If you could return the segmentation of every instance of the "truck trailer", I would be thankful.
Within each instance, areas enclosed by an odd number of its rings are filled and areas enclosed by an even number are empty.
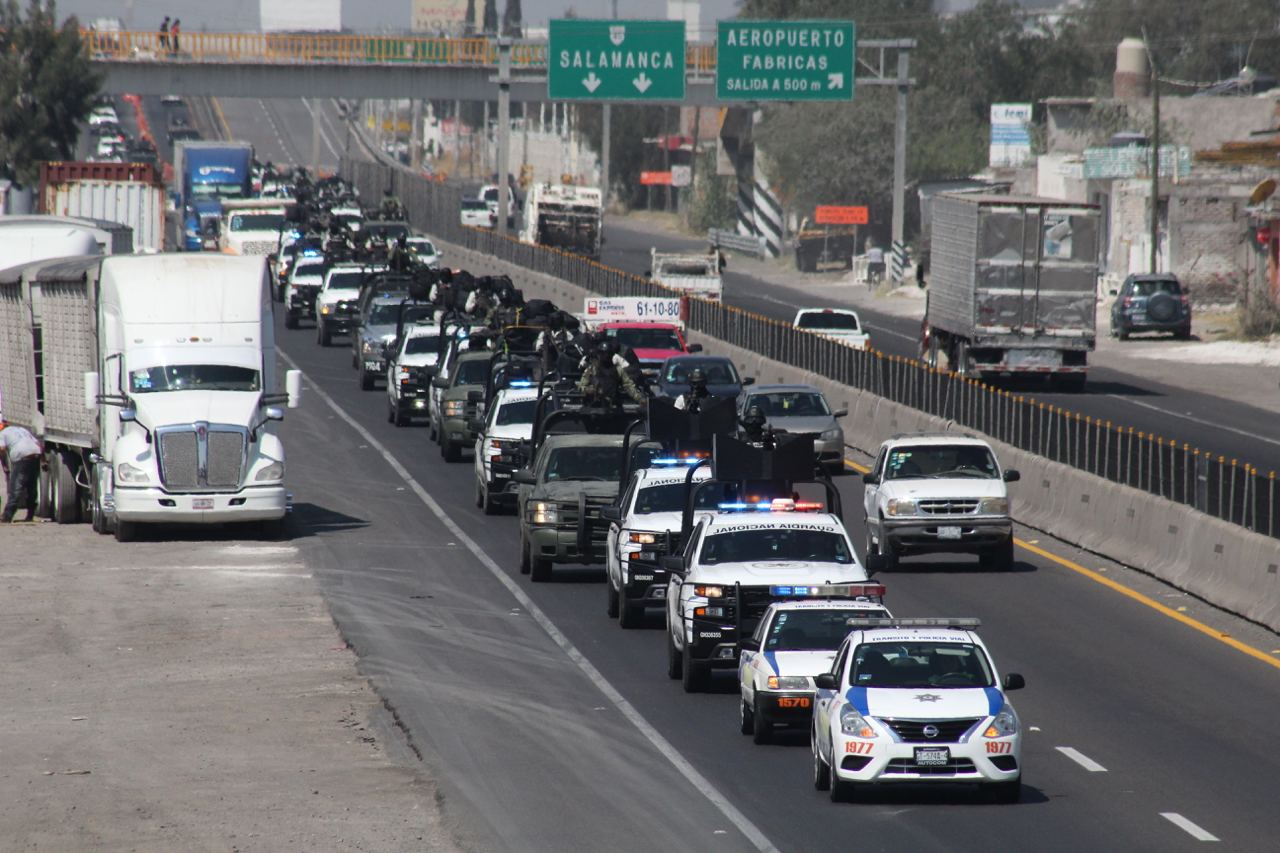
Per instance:
[[[1098,206],[1037,197],[942,193],[932,203],[931,272],[921,339],[922,360],[935,367],[944,353],[952,371],[979,378],[1042,375],[1067,388],[1084,387],[1088,353],[1095,348],[1095,317],[1100,213]]]
[[[185,250],[194,251],[216,247],[209,245],[207,229],[211,220],[216,222],[222,215],[221,203],[225,199],[246,199],[252,196],[252,178],[251,169],[254,149],[250,143],[233,141],[181,141],[174,145],[174,190],[177,194],[177,209],[181,211],[183,226],[182,244]]]
[[[90,520],[95,530],[129,541],[143,524],[259,522],[276,532],[291,506],[284,482],[285,454],[274,424],[285,416],[281,404],[297,407],[301,383],[298,371],[287,371],[282,389],[276,371],[272,302],[263,259],[162,254],[121,256],[85,256],[35,262],[0,273],[0,392],[5,420],[27,427],[43,441],[48,468],[41,509],[61,523]]]
[[[163,184],[153,167],[143,163],[72,162],[50,162],[41,164],[39,190],[40,212],[51,215],[92,219],[122,224],[132,229],[132,251],[163,251],[166,197]]]

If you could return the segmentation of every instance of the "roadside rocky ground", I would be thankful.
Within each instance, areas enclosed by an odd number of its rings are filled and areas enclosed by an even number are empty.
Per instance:
[[[1090,362],[1174,387],[1233,399],[1270,412],[1280,410],[1280,339],[1245,341],[1232,339],[1236,324],[1233,306],[1195,307],[1193,315],[1193,341],[1176,341],[1166,336],[1142,335],[1122,342],[1110,337],[1110,294],[1099,298],[1097,323],[1098,347]],[[790,257],[764,261],[730,252],[727,270],[766,280],[777,287],[776,301],[787,306],[828,305],[861,308],[916,320],[924,317],[925,293],[914,284],[914,272],[909,270],[906,287],[884,287],[873,293],[850,272],[840,271],[800,274]],[[630,230],[697,241],[698,237],[682,230],[675,215],[646,212],[614,217],[614,222]],[[877,332],[873,322],[866,325],[875,345]]]
[[[422,775],[336,629],[306,565],[293,544],[194,538],[123,545],[92,532],[88,526],[35,523],[0,526],[0,577],[4,614],[0,631],[0,850],[259,851],[453,851],[459,847],[439,814],[435,785]]]

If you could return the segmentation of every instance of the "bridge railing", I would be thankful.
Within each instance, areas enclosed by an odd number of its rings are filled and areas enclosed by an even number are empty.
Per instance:
[[[488,37],[454,38],[424,36],[251,33],[182,33],[176,37],[162,32],[106,32],[83,29],[81,35],[87,52],[94,60],[118,62],[172,61],[206,63],[332,64],[366,65],[370,64],[421,65],[464,67],[498,67],[498,41]],[[519,41],[512,44],[512,68],[543,71],[547,64],[547,43]],[[715,69],[715,45],[690,42],[686,47],[686,64],[690,72],[703,75]]]

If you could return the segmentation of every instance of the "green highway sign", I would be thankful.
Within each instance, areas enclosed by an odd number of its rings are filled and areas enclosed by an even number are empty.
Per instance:
[[[605,101],[628,100],[679,101],[685,98],[685,26],[683,21],[552,19],[550,23],[548,51],[548,93],[551,100],[582,100]]]
[[[852,20],[780,21],[719,21],[716,66],[717,98],[721,100],[848,101],[854,97],[855,27]]]

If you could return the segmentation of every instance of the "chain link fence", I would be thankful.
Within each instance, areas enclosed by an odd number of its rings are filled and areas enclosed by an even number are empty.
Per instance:
[[[876,351],[863,351],[793,328],[787,323],[727,305],[690,298],[687,324],[691,329],[795,367],[954,422],[1018,448],[1120,484],[1143,490],[1273,538],[1280,529],[1275,471],[1264,472],[1240,460],[1218,456],[1127,427],[1085,416],[909,359]],[[370,201],[389,191],[401,199],[413,225],[438,238],[571,283],[604,296],[671,296],[671,292],[649,280],[558,249],[524,244],[491,231],[462,227],[459,218],[461,191],[456,185],[435,182],[383,164],[344,160],[342,172]]]

